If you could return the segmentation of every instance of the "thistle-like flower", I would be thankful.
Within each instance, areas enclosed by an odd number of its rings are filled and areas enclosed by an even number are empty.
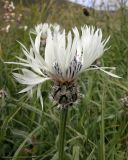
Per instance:
[[[56,33],[60,32],[60,26],[57,24],[51,25],[53,24],[44,23],[45,24],[40,23],[42,24],[37,24],[39,25],[35,26],[35,28],[30,31],[30,33],[35,34],[37,36],[39,34],[41,34],[40,39],[40,51],[42,52],[44,50],[46,43],[47,33],[49,29],[53,32]]]
[[[85,26],[81,27],[81,35],[76,27],[69,31],[66,36],[65,30],[60,31],[59,29],[55,30],[48,26],[46,33],[47,33],[46,38],[46,44],[44,50],[44,56],[41,56],[40,52],[41,38],[44,30],[40,28],[44,25],[42,25],[36,28],[36,37],[34,42],[31,38],[31,45],[29,52],[21,43],[23,52],[27,59],[18,58],[21,62],[9,62],[7,63],[18,64],[24,67],[21,70],[21,74],[17,73],[13,73],[14,77],[18,82],[28,86],[19,93],[30,92],[35,88],[37,89],[37,97],[40,97],[42,103],[41,90],[41,85],[47,80],[53,80],[54,84],[52,96],[54,100],[58,105],[65,108],[72,104],[76,102],[79,97],[79,88],[76,83],[76,79],[81,72],[88,70],[98,69],[114,77],[119,77],[112,73],[105,70],[108,67],[99,67],[95,65],[91,66],[95,60],[101,57],[106,49],[105,46],[109,39],[102,40],[102,33],[101,29],[94,30],[96,28]]]
[[[57,24],[51,25],[53,24],[43,23],[45,24],[40,23],[42,24],[38,24],[37,27],[36,25],[34,30],[33,28],[30,32],[37,35],[38,34],[41,32],[43,37],[44,36],[47,37],[47,33],[48,29],[50,29],[56,32],[58,32],[60,30],[60,26]]]

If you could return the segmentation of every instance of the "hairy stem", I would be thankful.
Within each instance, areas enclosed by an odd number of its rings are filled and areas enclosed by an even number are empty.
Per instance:
[[[64,160],[64,145],[65,137],[66,123],[67,118],[68,108],[61,110],[60,113],[60,119],[59,134],[59,160]]]
[[[101,147],[100,145],[101,149],[101,157],[100,158],[101,160],[105,160],[105,133],[104,132],[105,128],[104,124],[105,126],[104,122],[105,124],[104,119],[104,111],[105,107],[104,109],[105,94],[105,92],[104,94],[105,90],[104,88],[102,99],[101,112],[101,128],[100,126],[101,130],[100,133],[101,131]]]

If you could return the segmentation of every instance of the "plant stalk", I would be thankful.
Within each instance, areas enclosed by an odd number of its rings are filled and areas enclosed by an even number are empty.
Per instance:
[[[66,124],[67,118],[68,108],[64,109],[62,109],[60,113],[60,119],[59,134],[59,160],[64,160],[64,146],[65,136]]]
[[[104,108],[102,104],[101,113],[101,160],[105,160],[105,144],[104,137],[105,139],[104,135],[105,137],[104,130]]]

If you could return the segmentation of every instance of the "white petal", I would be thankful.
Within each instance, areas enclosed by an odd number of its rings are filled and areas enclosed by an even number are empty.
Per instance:
[[[56,59],[63,74],[64,74],[65,70],[65,67],[66,55],[67,57],[66,52],[66,39],[64,38],[66,38],[65,34],[65,30],[60,34],[59,33],[57,37],[56,41],[57,39],[56,48],[57,46],[56,51],[57,51],[56,54]]]
[[[14,76],[16,80],[22,84],[31,85],[36,85],[42,83],[50,78],[46,78],[39,76],[33,72],[29,70],[25,69],[22,69],[23,74],[13,73]]]
[[[24,93],[29,91],[33,89],[31,88],[35,87],[32,85],[30,86],[28,86],[19,92],[17,93]]]
[[[28,64],[16,62],[5,62],[3,63],[10,64],[15,64],[27,67],[31,66]]]
[[[116,75],[111,72],[106,71],[105,69],[115,70],[115,67],[99,67],[95,65],[91,65],[96,68],[90,68],[86,69],[86,71],[89,70],[97,70],[97,69],[102,71],[107,74],[115,78],[122,78],[120,76]]]
[[[101,29],[97,29],[96,32],[93,27],[88,27],[86,26],[82,28],[82,35],[81,39],[83,51],[83,69],[86,69],[87,68],[97,59],[104,53],[105,48],[104,48],[109,39],[109,38],[106,40],[102,41],[102,34]]]
[[[66,62],[66,66],[67,68],[70,64],[70,63],[74,58],[76,54],[77,50],[77,43],[79,40],[79,34],[77,29],[75,29],[77,28],[73,29],[74,34],[74,38],[72,41],[71,33],[69,32],[68,42],[72,43],[71,44],[71,46],[70,50],[67,51],[70,51],[65,54],[67,55]]]
[[[121,78],[121,77],[114,74],[110,72],[106,71],[99,67],[99,71],[100,70],[109,75],[115,78]]]
[[[52,71],[52,67],[54,62],[56,61],[55,55],[54,51],[55,53],[54,43],[52,38],[52,34],[50,30],[49,29],[48,34],[46,41],[45,54],[45,61],[50,70],[51,71]]]

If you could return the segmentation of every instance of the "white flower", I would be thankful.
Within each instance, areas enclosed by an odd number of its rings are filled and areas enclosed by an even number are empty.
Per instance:
[[[35,25],[35,29],[30,30],[30,33],[32,33],[36,35],[36,37],[39,33],[40,37],[40,48],[39,46],[41,54],[42,52],[43,50],[44,52],[44,48],[46,44],[46,41],[49,28],[52,32],[52,34],[56,34],[56,33],[60,32],[60,26],[57,24],[51,25],[53,24],[43,23],[45,24],[40,23],[42,24],[38,24],[36,27]]]
[[[15,8],[14,3],[11,1],[9,5],[9,8],[12,8],[14,11]]]
[[[110,75],[114,77],[119,77],[110,72],[103,70],[108,68],[95,66],[94,64],[91,68],[90,67],[95,60],[101,57],[106,49],[105,46],[109,39],[102,40],[102,32],[100,28],[96,30],[92,27],[85,26],[81,28],[81,36],[77,28],[73,28],[73,36],[70,31],[66,36],[65,30],[53,32],[52,28],[47,28],[47,34],[45,50],[44,57],[42,57],[40,53],[40,49],[41,35],[44,30],[40,26],[37,30],[37,35],[34,43],[31,39],[32,46],[29,51],[21,43],[23,52],[26,57],[26,59],[17,58],[21,61],[19,62],[9,62],[7,63],[18,64],[24,67],[21,70],[22,74],[16,73],[13,74],[15,78],[18,82],[27,86],[27,87],[19,92],[21,93],[30,91],[31,93],[33,88],[37,87],[37,96],[40,97],[42,103],[41,90],[41,85],[47,80],[52,80],[60,85],[67,84],[71,85],[74,89],[76,93],[77,90],[75,86],[70,84],[75,82],[77,77],[80,73],[90,69],[99,69]],[[44,26],[46,25],[41,25]],[[67,93],[67,88],[66,91]],[[71,88],[70,91],[71,93]]]
[[[40,33],[43,35],[41,36],[47,37],[47,33],[48,29],[50,29],[56,32],[58,32],[60,30],[60,26],[57,24],[51,25],[53,24],[43,23],[45,24],[40,23],[42,24],[37,24],[39,25],[35,26],[35,29],[33,29],[29,32],[35,34],[36,35]]]

